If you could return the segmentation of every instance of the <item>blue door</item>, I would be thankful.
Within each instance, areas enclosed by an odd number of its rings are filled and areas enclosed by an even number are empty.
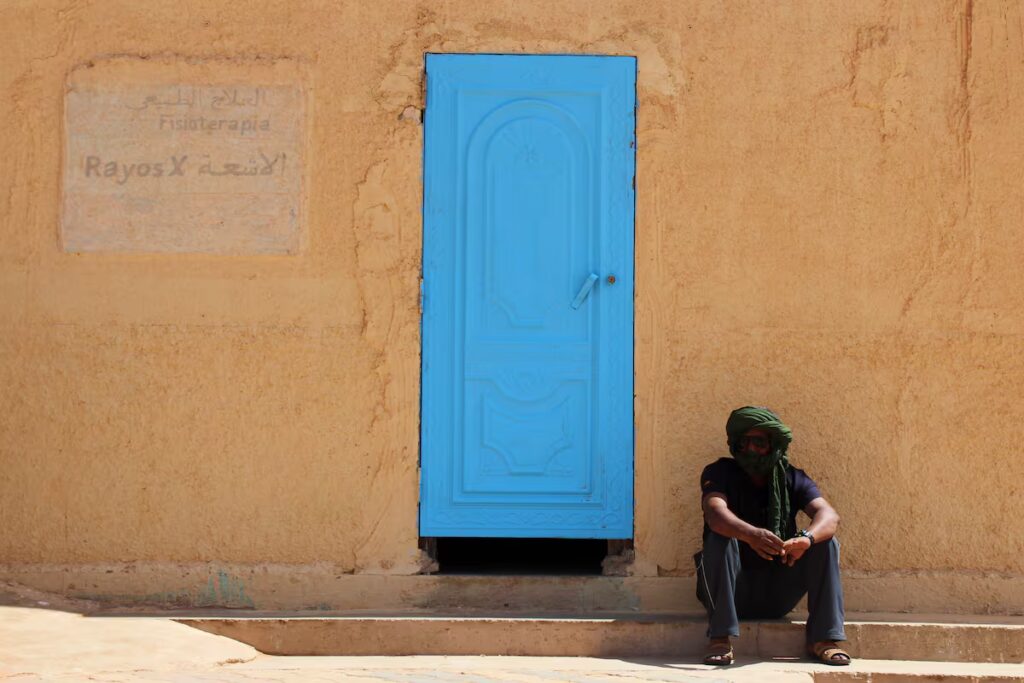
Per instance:
[[[635,57],[428,54],[425,124],[424,235],[420,533],[424,536],[631,538],[633,534],[633,289]]]

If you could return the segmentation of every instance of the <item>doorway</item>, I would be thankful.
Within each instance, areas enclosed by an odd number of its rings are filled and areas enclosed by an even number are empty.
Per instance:
[[[636,61],[634,57],[427,54],[427,102],[425,111],[420,536],[433,538],[514,539],[631,539],[633,534],[633,273]]]

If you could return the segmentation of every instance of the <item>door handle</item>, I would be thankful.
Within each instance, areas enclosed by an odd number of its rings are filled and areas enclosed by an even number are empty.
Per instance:
[[[579,308],[589,295],[594,286],[599,278],[598,274],[591,273],[581,287],[570,307],[575,310]]]

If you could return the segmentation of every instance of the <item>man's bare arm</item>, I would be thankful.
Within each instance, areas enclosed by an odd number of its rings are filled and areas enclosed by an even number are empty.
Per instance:
[[[822,496],[813,500],[804,507],[804,511],[812,520],[807,530],[814,538],[816,544],[830,540],[834,536],[839,520],[838,514]],[[783,560],[787,565],[792,566],[799,560],[811,545],[810,540],[802,537],[785,540],[784,547]]]
[[[703,496],[702,503],[705,520],[711,530],[723,536],[737,539],[747,544],[761,557],[767,560],[772,556],[781,554],[783,546],[782,540],[769,530],[755,527],[745,522],[728,509],[726,497],[722,493],[713,492]]]
[[[811,519],[811,523],[807,528],[808,532],[812,534],[816,543],[827,541],[833,537],[837,529],[840,517],[833,507],[822,497],[817,497],[805,506],[804,511]]]

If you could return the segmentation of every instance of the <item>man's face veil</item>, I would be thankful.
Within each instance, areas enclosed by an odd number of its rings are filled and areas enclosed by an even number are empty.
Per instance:
[[[786,454],[792,439],[792,432],[779,418],[776,414],[767,408],[747,406],[733,411],[729,416],[726,427],[728,444],[731,453],[741,467],[749,474],[757,476],[768,476],[778,464],[788,465]],[[768,455],[763,455],[746,451],[740,445],[741,438],[752,429],[760,429],[767,433],[771,441],[771,445]]]

